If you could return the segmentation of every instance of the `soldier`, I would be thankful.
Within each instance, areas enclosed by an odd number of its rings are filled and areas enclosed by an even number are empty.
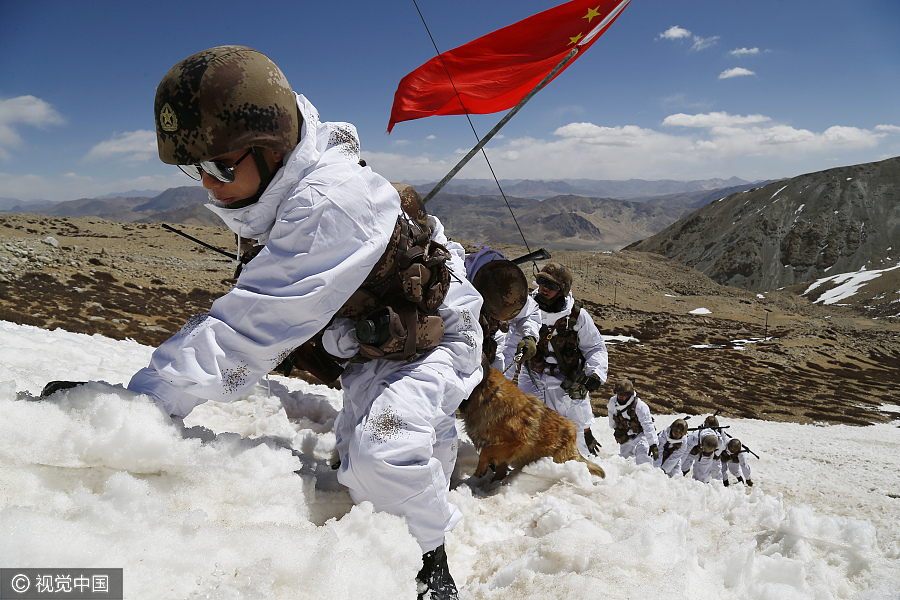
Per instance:
[[[524,392],[535,395],[551,408],[579,426],[578,446],[582,454],[597,454],[600,446],[590,430],[593,414],[588,394],[597,390],[606,381],[608,369],[608,357],[605,343],[590,315],[575,301],[571,291],[573,276],[569,269],[558,263],[550,262],[536,275],[538,288],[531,293],[540,309],[542,326],[540,330],[535,354],[527,364],[525,372],[519,375],[518,385]]]
[[[659,433],[658,439],[659,455],[654,461],[654,466],[662,469],[671,477],[680,473],[680,467],[683,455],[688,449],[685,437],[687,433],[688,427],[687,422],[683,419],[676,419],[672,424]]]
[[[638,464],[651,463],[659,459],[658,446],[658,437],[648,405],[638,397],[634,389],[633,382],[628,378],[617,381],[614,389],[615,395],[611,397],[608,403],[608,413],[609,425],[614,431],[614,437],[620,445],[620,456],[627,458],[633,456]]]
[[[465,260],[467,276],[483,298],[481,327],[484,331],[484,351],[489,363],[511,379],[517,372],[509,369],[517,356],[520,364],[533,356],[536,350],[536,340],[541,323],[537,303],[529,296],[527,281],[522,270],[501,252],[484,246],[479,252],[467,255]]]
[[[687,442],[688,451],[683,455],[681,469],[684,476],[691,472],[694,479],[708,484],[712,478],[721,479],[721,471],[720,452],[725,448],[719,433],[715,430],[705,426],[700,428],[689,436]]]
[[[457,598],[444,549],[444,537],[462,517],[446,497],[456,456],[455,409],[482,379],[480,312],[482,299],[461,271],[451,277],[452,256],[441,243],[447,239],[401,211],[400,195],[388,181],[360,164],[358,136],[352,124],[320,121],[318,111],[303,95],[294,93],[280,69],[261,52],[236,45],[204,50],[179,62],[164,76],[156,91],[155,114],[160,160],[177,166],[208,189],[209,206],[241,238],[252,239],[261,250],[245,265],[233,289],[213,303],[209,314],[197,315],[152,354],[150,365],[133,376],[128,387],[159,400],[168,414],[181,418],[205,400],[229,401],[239,397],[285,358],[327,379],[339,377],[345,401],[335,423],[340,479],[355,502],[369,501],[379,510],[404,517],[423,554],[423,566],[417,577],[420,597]]]
[[[736,477],[738,482],[745,482],[747,486],[752,487],[751,472],[741,441],[737,438],[732,438],[727,442],[725,450],[720,455],[722,463],[722,473],[723,483],[726,488],[729,484],[729,472]]]

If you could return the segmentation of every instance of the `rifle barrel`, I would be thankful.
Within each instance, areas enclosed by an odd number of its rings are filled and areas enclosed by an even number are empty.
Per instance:
[[[163,223],[162,226],[165,229],[180,235],[204,247],[229,257],[233,260],[238,260],[238,255],[223,250],[202,241],[175,228]]]

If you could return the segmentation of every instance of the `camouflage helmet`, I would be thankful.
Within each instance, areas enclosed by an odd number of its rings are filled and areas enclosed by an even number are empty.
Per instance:
[[[632,381],[627,378],[623,378],[616,382],[614,389],[615,395],[629,395],[633,394],[634,390],[634,386]]]
[[[705,418],[704,425],[705,427],[714,428],[719,428],[719,423],[717,417],[714,415],[710,415]]]
[[[527,299],[528,291],[527,279],[521,269],[514,262],[507,260],[493,260],[482,265],[476,273],[473,279],[473,285],[483,297],[482,313],[499,321],[508,321],[517,315],[523,308]]]
[[[171,68],[162,79],[157,89],[154,107],[159,157],[164,163],[176,165],[195,164],[252,147],[266,148],[279,153],[290,153],[299,141],[302,118],[297,107],[296,97],[282,71],[265,55],[253,49],[241,46],[220,46],[201,51],[181,61]]]
[[[718,438],[719,437],[712,433],[708,433],[702,437],[701,446],[702,452],[707,453],[711,453],[715,451],[718,447],[719,442]]]
[[[737,454],[741,451],[742,445],[740,440],[736,438],[731,438],[727,444],[727,450],[732,454]]]
[[[688,428],[687,422],[683,419],[675,419],[670,426],[670,434],[675,437],[679,438],[684,436],[687,432]]]
[[[573,281],[573,276],[570,270],[561,264],[554,262],[550,262],[544,266],[542,270],[536,275],[536,279],[539,284],[544,280],[557,284],[560,288],[560,292],[562,296],[567,296],[570,292]]]
[[[401,207],[405,214],[417,224],[421,230],[431,236],[431,229],[426,208],[421,196],[413,186],[404,183],[392,182],[392,186],[397,190],[400,198]]]

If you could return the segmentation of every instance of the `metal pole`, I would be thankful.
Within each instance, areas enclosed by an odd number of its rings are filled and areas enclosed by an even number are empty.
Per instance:
[[[576,45],[560,62],[557,66],[514,107],[501,120],[489,133],[485,135],[451,171],[423,198],[423,204],[426,203],[436,195],[438,191],[444,187],[499,130],[539,91],[570,61],[577,55],[579,49]]]

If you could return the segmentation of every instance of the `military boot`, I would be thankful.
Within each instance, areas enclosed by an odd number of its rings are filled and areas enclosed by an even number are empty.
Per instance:
[[[449,570],[444,544],[423,555],[423,566],[416,578],[418,595],[416,600],[458,600],[458,592]]]

